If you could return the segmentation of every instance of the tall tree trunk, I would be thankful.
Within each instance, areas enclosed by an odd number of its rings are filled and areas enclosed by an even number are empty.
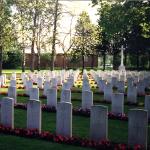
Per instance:
[[[35,10],[33,20],[33,25],[32,34],[32,38],[31,53],[31,71],[34,72],[35,58],[35,47],[36,35],[37,21],[38,14],[37,9],[37,5],[36,7],[35,5]],[[38,4],[38,0],[36,0],[36,5]]]
[[[40,57],[40,53],[38,49],[38,52],[37,57],[38,55],[37,60],[38,58],[37,62],[38,60],[37,65],[37,70],[40,71],[40,66],[41,62]]]
[[[66,69],[66,54],[64,54],[63,61],[63,69]]]
[[[54,21],[53,35],[52,42],[52,51],[51,64],[51,71],[55,70],[54,69],[54,65],[56,52],[55,46],[56,44],[56,39],[57,25],[58,11],[58,0],[56,0],[55,4],[55,8]]]
[[[37,32],[37,38],[36,42],[37,52],[37,70],[40,71],[41,59],[41,42],[40,44],[41,40],[41,36],[40,38],[41,34],[41,29],[42,31],[41,27],[41,23],[39,27],[39,32]],[[39,15],[38,17],[38,25],[39,23]]]
[[[4,47],[0,46],[0,75],[2,75],[2,58],[3,52],[3,48]]]
[[[33,38],[31,48],[31,67],[30,69],[33,73],[34,72],[34,68],[35,58],[35,50],[34,52],[35,42],[34,44],[35,40]]]
[[[85,59],[84,61],[85,58],[83,54],[82,57],[82,74],[85,68]]]
[[[91,60],[92,58],[91,63],[91,67],[93,70],[94,66],[94,54],[92,54],[92,56]]]
[[[63,63],[62,68],[63,70],[65,65],[64,62],[65,64],[64,60],[65,62],[65,57],[63,53]]]
[[[114,49],[114,52],[113,52],[113,70],[115,70],[118,69],[118,65],[117,64],[119,63],[117,61],[118,59],[117,57],[118,56],[117,50]],[[119,62],[120,63],[120,62]],[[120,64],[119,64],[120,65]]]
[[[105,71],[106,65],[106,53],[104,51],[103,56],[103,71]]]
[[[37,36],[36,44],[37,50],[37,54],[38,58],[37,56],[38,61],[37,59],[38,63],[37,61],[37,67],[38,71],[40,71],[41,61],[41,34],[42,30],[41,19],[40,14],[41,13],[37,12],[37,23],[38,27]]]
[[[25,72],[25,50],[23,46],[22,51],[22,72]]]

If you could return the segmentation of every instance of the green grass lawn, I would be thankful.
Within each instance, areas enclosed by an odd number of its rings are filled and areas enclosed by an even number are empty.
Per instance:
[[[74,146],[67,145],[63,144],[59,144],[46,141],[34,139],[29,139],[21,137],[19,137],[8,135],[0,134],[0,150],[64,150],[62,149],[67,150],[92,150],[89,148],[85,148]]]
[[[19,137],[1,134],[0,135],[0,150],[31,150],[35,149],[38,150],[57,149],[62,150],[71,149],[84,150],[85,148],[61,144],[53,143],[41,140],[34,139],[30,139]],[[128,122],[126,121],[114,120],[109,119],[108,124],[108,137],[111,141],[119,143],[127,143],[128,133]],[[91,118],[80,116],[73,116],[73,135],[76,136],[84,138],[89,138],[90,119]],[[55,133],[56,123],[56,113],[44,112],[42,112],[42,130],[47,131],[51,131],[49,132]],[[27,113],[26,110],[16,109],[15,110],[15,127],[26,128],[26,117]],[[72,94],[72,99],[73,107],[80,107],[81,105],[81,95],[83,94],[74,92]],[[94,100],[94,104],[99,104],[103,105],[108,106],[109,111],[111,111],[111,104],[104,104],[100,102],[103,100],[103,95],[96,93],[93,94]],[[22,97],[18,96],[17,98],[17,102],[22,103],[27,103],[28,99],[28,97]],[[128,113],[129,109],[134,108],[144,108],[142,107],[138,107],[125,105],[124,108],[126,114]],[[148,133],[149,137],[148,138],[148,144],[150,149],[150,125],[149,123],[148,129]],[[144,103],[144,97],[138,97],[138,102],[142,104]],[[24,90],[20,89],[16,91],[18,92],[16,93],[24,93]],[[46,99],[40,99],[43,105],[46,103]],[[1,89],[1,92],[8,91],[6,90],[8,89],[5,88]],[[60,91],[58,91],[58,102],[60,99]],[[99,89],[95,89],[92,91],[97,92],[98,90]],[[0,94],[0,99],[5,96],[1,95]],[[42,91],[40,91],[40,95],[42,95]],[[75,88],[76,91],[79,88]],[[125,100],[126,102],[126,98],[125,96]]]

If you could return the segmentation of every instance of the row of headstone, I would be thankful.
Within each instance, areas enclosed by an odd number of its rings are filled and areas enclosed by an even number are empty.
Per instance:
[[[135,84],[137,88],[137,93],[140,94],[145,94],[145,89],[148,88],[149,88],[150,84],[150,73],[149,75],[147,71],[146,73],[144,72],[141,78],[141,73],[138,77],[136,72],[136,75],[129,75],[128,73],[126,80],[126,84],[124,80],[120,80],[118,76],[118,72],[113,73],[115,74],[111,73],[115,71],[109,72],[106,71],[104,72],[101,71],[100,74],[98,70],[97,72],[92,70],[90,72],[95,81],[96,81],[99,88],[100,92],[104,92],[104,87],[106,83],[109,83],[113,86],[111,87],[116,87],[118,91],[119,92],[124,93],[125,91],[125,86],[127,86],[127,88],[130,88],[134,86]]]
[[[82,105],[81,106],[83,110],[90,109],[91,109],[91,106],[93,106],[93,92],[91,90],[89,80],[88,75],[86,70],[83,71],[83,75],[82,90]]]
[[[110,84],[106,85],[108,86],[105,86],[107,92],[104,92],[104,99],[108,101],[112,102],[112,112],[115,113],[123,113],[124,99],[124,95],[121,93],[112,93],[112,89],[110,86]],[[93,92],[89,91],[82,91],[82,109],[90,109],[93,104]],[[47,92],[47,105],[50,107],[57,107],[57,89],[55,88],[50,88]],[[61,95],[61,102],[70,102],[71,104],[71,91],[69,90],[62,90]],[[17,102],[17,98],[16,87],[11,87],[11,85],[8,89],[8,96],[14,99],[15,103]],[[30,88],[29,93],[30,91],[30,99],[34,99],[39,100],[39,89],[37,88]],[[131,102],[132,102],[136,103],[137,95],[133,90],[134,89],[130,89],[128,93],[127,99]],[[146,97],[148,97],[147,95]]]
[[[79,73],[79,70],[74,71],[72,70],[67,71],[63,70],[59,71],[42,71],[35,73],[29,73],[27,74],[23,73],[22,72],[21,77],[23,81],[25,77],[28,81],[29,79],[33,81],[33,83],[37,83],[39,88],[42,88],[44,82],[46,81],[50,81],[51,79],[55,79],[57,80],[57,84],[59,85],[63,85],[62,84],[70,75],[74,75],[75,78],[77,78],[78,74],[77,76],[75,75]]]
[[[124,94],[122,93],[111,93],[111,95],[108,94],[110,94],[110,90],[108,93],[104,93],[104,98],[108,98],[104,100],[106,100],[112,103],[112,109],[111,111],[116,114],[123,114],[124,112]],[[90,109],[93,104],[93,92],[91,91],[82,91],[82,109]],[[47,90],[47,104],[49,107],[53,107],[57,108],[57,88],[51,88]],[[71,103],[71,90],[62,90],[61,93],[61,97],[60,101],[63,102],[67,102]],[[39,89],[37,88],[30,88],[29,93],[29,98],[30,100],[34,99],[39,100]],[[16,87],[14,87],[10,86],[9,88],[8,86],[8,97],[13,98],[15,103],[17,103],[17,96]],[[148,95],[146,95],[145,98],[145,109],[146,107],[149,113],[150,111],[150,96]],[[135,96],[133,91],[131,89],[130,94],[128,97],[131,98],[130,101],[131,102],[136,102],[137,95]]]
[[[127,91],[127,101],[131,103],[137,103],[137,87],[135,86],[131,86],[133,87],[129,87]],[[107,83],[104,88],[104,100],[109,101],[107,102],[111,102],[112,101],[112,97],[113,91],[112,87],[110,83]],[[122,93],[121,91],[120,93]]]
[[[129,111],[128,116],[129,120],[128,123],[128,144],[129,146],[133,146],[137,144],[139,144],[147,148],[148,127],[148,114],[147,110],[133,109]],[[90,139],[96,141],[107,140],[108,138],[108,108],[105,106],[92,106],[91,108],[90,123]],[[68,102],[61,102],[57,104],[56,123],[56,134],[61,135],[67,137],[72,137],[72,104]],[[41,102],[38,100],[29,100],[27,106],[27,128],[30,129],[37,129],[40,134],[41,130]],[[6,97],[2,99],[1,106],[1,124],[8,127],[14,128],[14,100],[11,98]]]
[[[51,88],[57,88],[58,85],[60,85],[60,81],[62,85],[63,83],[62,88],[63,89],[70,89],[73,85],[74,83],[77,79],[79,73],[78,69],[77,71],[71,72],[70,71],[70,75],[68,72],[68,77],[64,80],[67,80],[62,83],[61,78],[60,76],[54,77],[50,79],[50,77],[46,76],[45,77],[43,76],[40,77],[39,75],[36,80],[37,84],[37,87],[44,90],[43,92],[43,96],[44,94],[46,97],[47,90]],[[26,90],[26,94],[30,95],[29,94],[29,89],[32,88],[33,88],[33,83],[34,81],[30,79],[29,81],[25,76],[24,74],[25,79],[24,77],[23,82],[24,86],[25,84]],[[32,76],[35,76],[35,74],[32,74]]]
[[[92,73],[92,75],[94,79],[97,83],[100,92],[104,92],[104,99],[107,101],[111,102],[111,97],[113,96],[111,96],[113,92],[113,86],[116,85],[117,89],[118,92],[120,93],[124,93],[125,91],[125,82],[123,81],[117,81],[117,78],[116,77],[112,77],[112,82],[107,82],[97,75],[95,71],[91,71]],[[133,103],[137,103],[137,96],[138,94],[142,94],[145,95],[145,90],[146,86],[148,88],[150,84],[149,83],[150,79],[147,77],[145,77],[143,81],[137,81],[137,85],[134,84],[134,79],[132,77],[128,77],[130,78],[127,78],[127,101]],[[147,85],[145,84],[146,82],[147,84]]]

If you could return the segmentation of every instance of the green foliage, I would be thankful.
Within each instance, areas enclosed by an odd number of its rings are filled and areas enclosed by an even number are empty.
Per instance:
[[[150,24],[149,12],[150,8],[148,4],[150,2],[147,2],[143,3],[142,1],[136,2],[138,1],[128,1],[124,3],[112,3],[114,4],[108,3],[104,3],[102,4],[100,9],[99,10],[100,19],[99,20],[99,25],[103,32],[106,33],[106,37],[109,41],[113,40],[113,41],[118,43],[119,42],[123,43],[124,41],[123,42],[124,38],[126,41],[127,39],[128,34],[130,34],[135,26],[137,26],[141,27],[141,36],[148,38],[150,34],[150,30],[149,26]]]
[[[40,49],[45,50],[50,52],[50,47],[52,43],[52,30],[54,22],[55,0],[32,0],[15,0],[14,5],[14,9],[15,7],[17,11],[13,14],[14,23],[16,27],[15,29],[17,34],[18,39],[18,43],[22,46],[25,46],[30,45],[33,39],[34,38],[35,38],[35,45]],[[36,31],[35,30],[36,33],[34,37],[33,38],[32,36],[34,28]],[[61,12],[61,6],[59,5],[58,11]],[[60,17],[60,13],[59,14],[58,20]],[[35,20],[35,15],[36,15],[36,19]]]
[[[100,43],[98,47],[98,51],[103,55],[108,54],[112,54],[114,58],[113,59],[113,65],[117,64],[116,57],[120,51],[121,44],[122,45],[124,45],[126,53],[132,57],[128,57],[128,59],[132,59],[131,61],[126,61],[129,62],[135,66],[137,63],[137,69],[140,58],[139,59],[140,55],[145,55],[145,56],[150,53],[150,2],[148,1],[126,1],[122,2],[121,0],[109,1],[110,2],[103,0],[93,0],[93,3],[99,5],[98,13],[99,15],[99,20],[98,22],[100,30],[100,36],[101,34],[100,40],[102,37],[102,42]],[[144,64],[148,64],[148,58],[146,63]],[[135,58],[133,59],[133,53]]]
[[[98,41],[98,28],[94,25],[91,23],[88,13],[83,11],[80,15],[77,21],[77,23],[75,27],[76,31],[76,32],[75,36],[73,40],[74,40],[74,46],[72,52],[73,59],[77,59],[81,56],[85,56],[90,54],[94,54],[95,52],[95,48]]]
[[[14,51],[8,51],[4,53],[5,58],[4,56],[5,59],[3,59],[3,68],[6,69],[16,69],[20,67],[21,65],[21,59],[22,55],[21,55],[20,51],[16,50]]]
[[[41,56],[41,60],[43,60],[49,62],[50,62],[51,58],[51,53],[42,53]]]
[[[2,0],[0,2],[0,15],[1,13],[0,18],[0,46],[2,46],[3,50],[7,50],[14,47],[14,45],[16,40],[13,30],[13,26],[11,22],[11,10],[10,6],[11,6],[9,1],[7,0],[6,1]]]
[[[8,59],[7,51],[4,51],[3,54],[3,62],[6,62]]]

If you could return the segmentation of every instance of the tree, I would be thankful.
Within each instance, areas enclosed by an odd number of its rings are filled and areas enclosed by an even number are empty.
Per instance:
[[[58,0],[56,0],[55,4],[54,17],[53,33],[52,44],[52,52],[51,65],[51,70],[54,70],[54,64],[55,58],[56,48],[55,50],[56,41],[57,27],[58,13],[58,4],[59,6]]]
[[[110,44],[106,38],[105,35],[106,37],[105,33],[103,33],[99,31],[99,39],[103,39],[100,41],[99,42],[96,47],[96,52],[98,56],[101,56],[102,54],[103,60],[103,72],[105,70],[106,66],[106,56],[109,52],[110,47],[109,49]]]
[[[79,18],[78,18],[76,26],[75,25],[76,34],[74,38],[74,44],[72,52],[73,57],[79,58],[81,55],[82,65],[82,71],[84,70],[85,66],[85,57],[90,54],[94,54],[95,53],[95,49],[97,42],[97,27],[91,23],[89,16],[87,13],[88,12],[83,11],[79,16]]]
[[[11,3],[8,1],[0,0],[0,15],[1,13],[0,18],[0,76],[2,73],[2,68],[3,58],[3,54],[4,50],[8,50],[12,48],[12,49],[16,47],[13,46],[16,45],[17,47],[15,40],[16,42],[16,39],[13,32],[13,28],[11,22],[11,8],[10,10]]]
[[[150,2],[148,1],[126,1],[124,2],[117,0],[108,3],[108,2],[101,0],[97,1],[96,0],[94,4],[98,4],[100,5],[99,12],[99,19],[98,24],[99,22],[99,28],[101,28],[103,33],[105,33],[105,38],[110,44],[112,40],[113,42],[113,50],[109,52],[114,56],[113,60],[116,60],[116,54],[120,51],[119,49],[123,44],[126,48],[125,53],[126,56],[128,52],[129,53],[136,53],[137,61],[137,68],[139,68],[139,58],[140,54],[144,53],[149,50],[148,41],[150,41],[149,34],[150,30],[149,26],[150,18],[149,19]],[[110,49],[112,47],[111,43],[110,45]]]
[[[53,0],[46,0],[44,1],[40,0],[36,0],[30,1],[32,0],[28,0],[26,1],[22,0],[20,1],[16,1],[15,4],[17,11],[16,15],[20,16],[21,19],[16,21],[16,25],[18,23],[22,28],[22,30],[25,26],[25,30],[24,30],[27,35],[28,38],[23,40],[21,44],[28,40],[28,46],[31,45],[31,57],[32,55],[31,64],[31,68],[30,66],[31,71],[34,71],[34,64],[35,50],[37,50],[38,58],[38,70],[40,70],[40,61],[41,49],[47,50],[47,48],[50,52],[50,46],[49,46],[52,40],[51,33],[51,29],[53,24],[52,21],[54,20],[52,20],[54,9],[54,7]],[[21,21],[21,20],[24,20],[23,25]],[[23,14],[23,15],[20,14],[24,13]],[[27,27],[26,25],[27,23]]]
[[[26,8],[23,6],[26,5],[22,2],[20,3],[18,2],[17,4],[15,1],[13,7],[16,8],[17,8],[17,12],[13,14],[13,22],[15,33],[17,37],[19,46],[20,46],[20,49],[22,53],[22,72],[25,72],[25,48],[30,44],[26,41],[29,41],[29,36],[27,30],[28,32],[28,22],[29,22],[27,18],[28,14],[27,16],[27,13],[24,12],[26,12]]]

